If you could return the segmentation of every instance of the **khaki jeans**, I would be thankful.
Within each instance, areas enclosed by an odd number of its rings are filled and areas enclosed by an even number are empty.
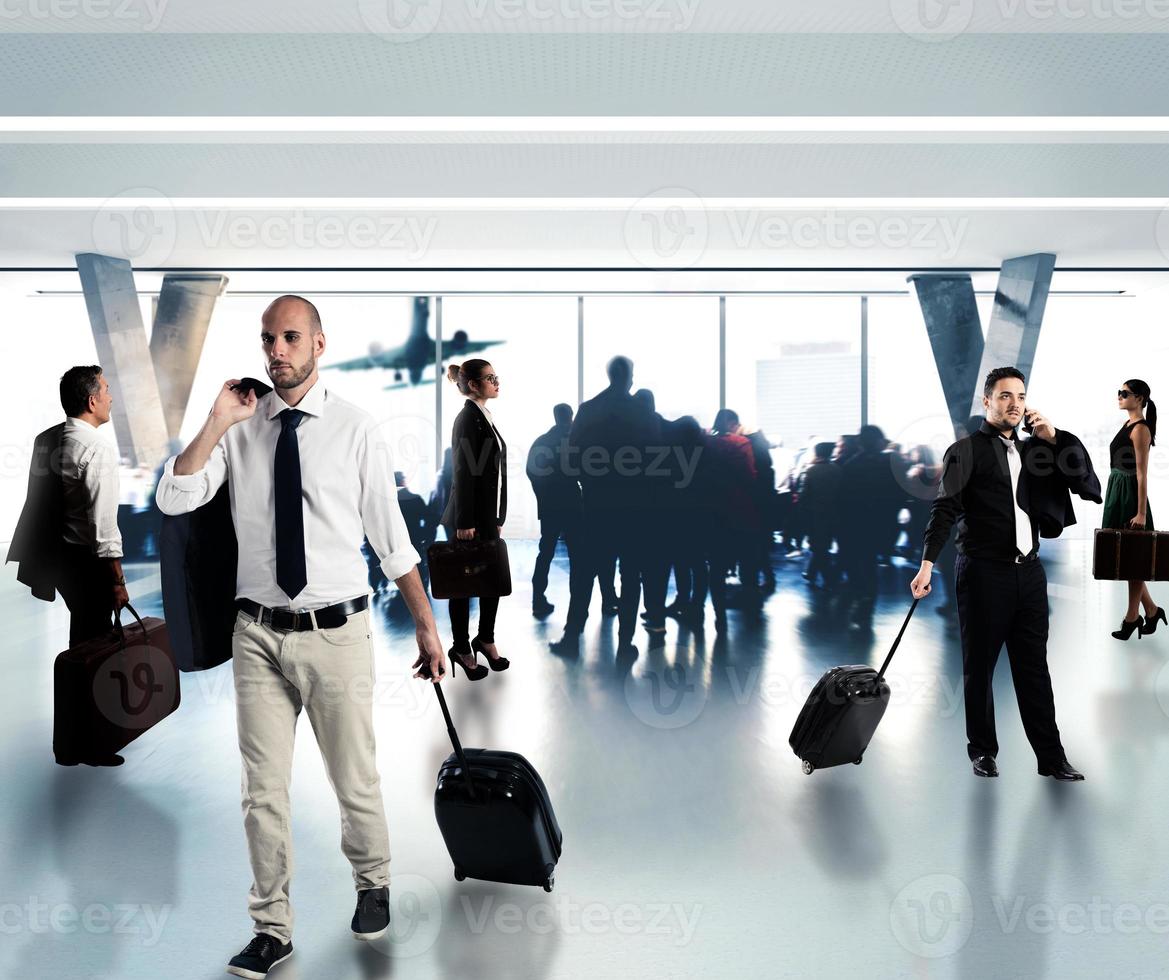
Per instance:
[[[372,718],[373,660],[368,609],[350,615],[344,625],[333,629],[280,632],[256,622],[250,614],[238,613],[233,632],[233,669],[242,770],[242,811],[253,877],[248,903],[256,934],[263,931],[289,943],[294,919],[289,896],[293,866],[289,792],[295,731],[302,705],[306,710],[341,814],[341,849],[350,862],[357,890],[389,885],[389,842],[375,754]]]

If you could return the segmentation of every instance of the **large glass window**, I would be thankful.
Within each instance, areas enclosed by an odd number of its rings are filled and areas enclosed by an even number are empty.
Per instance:
[[[553,425],[552,409],[559,401],[575,406],[577,386],[577,297],[450,297],[443,298],[443,353],[447,363],[459,363],[473,357],[489,360],[500,380],[500,394],[489,406],[507,446],[509,500],[504,537],[539,537],[535,498],[525,474],[526,457],[533,440]],[[442,444],[449,448],[453,421],[466,402],[453,383],[443,380]],[[489,343],[485,350],[473,349],[478,343]]]
[[[650,389],[654,394],[657,411],[667,419],[693,414],[705,427],[710,425],[719,406],[718,297],[603,296],[585,298],[584,398],[590,398],[608,385],[606,365],[616,354],[630,357],[634,363],[633,390]]]
[[[856,432],[860,423],[860,301],[858,297],[727,297],[727,332],[726,355],[727,407],[737,411],[746,429],[761,428],[773,443],[777,472],[781,477],[788,472],[799,450],[817,441],[834,440],[842,433]]]

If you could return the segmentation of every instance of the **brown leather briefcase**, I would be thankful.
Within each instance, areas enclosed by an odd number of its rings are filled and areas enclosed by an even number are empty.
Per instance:
[[[427,551],[432,596],[439,599],[506,596],[511,594],[512,587],[507,549],[501,538],[457,540],[434,543]]]
[[[127,605],[137,622],[123,628],[119,618],[109,631],[77,645],[58,655],[54,667],[54,715],[53,748],[57,762],[67,765],[115,753],[177,709],[180,702],[179,677],[164,620],[152,617],[143,620]]]
[[[1095,530],[1093,562],[1093,577],[1098,580],[1127,580],[1160,581],[1169,580],[1169,533],[1165,532],[1102,528]]]

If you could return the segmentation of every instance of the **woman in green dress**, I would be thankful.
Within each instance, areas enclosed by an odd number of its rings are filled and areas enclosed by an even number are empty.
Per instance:
[[[1117,392],[1118,408],[1127,412],[1128,418],[1110,444],[1110,473],[1104,501],[1103,528],[1154,530],[1152,516],[1147,497],[1149,447],[1155,445],[1156,409],[1150,398],[1150,388],[1144,381],[1133,379],[1126,382]],[[1154,633],[1158,622],[1166,622],[1166,612],[1154,602],[1144,581],[1132,580],[1129,584],[1128,609],[1120,629],[1110,635],[1125,641],[1135,632],[1141,635]],[[1146,614],[1142,617],[1140,613],[1142,605]]]

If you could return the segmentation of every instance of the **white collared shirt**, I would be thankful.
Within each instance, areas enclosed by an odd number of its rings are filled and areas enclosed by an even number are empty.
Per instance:
[[[117,521],[119,494],[118,454],[115,447],[100,435],[97,428],[84,420],[70,416],[64,426],[61,450],[61,471],[64,488],[64,504],[65,508],[63,538],[66,543],[90,547],[99,558],[121,558],[123,554],[122,539]]]
[[[501,456],[503,452],[503,446],[493,420],[493,416],[489,410],[474,399],[468,399],[479,408],[487,420],[497,443]],[[501,504],[502,482],[502,478],[498,478],[496,482],[496,501],[495,514],[497,518],[500,512]]]
[[[1012,490],[1012,500],[1014,511],[1016,546],[1022,556],[1028,555],[1032,550],[1033,542],[1030,518],[1018,503],[1018,486],[1021,473],[1021,454],[1018,448],[1017,441],[1000,435],[999,437],[1006,444],[1007,458],[1010,473]]]
[[[328,390],[319,379],[295,408],[305,414],[296,431],[301,466],[307,585],[294,601],[296,610],[316,609],[368,593],[368,569],[360,547],[367,536],[387,578],[394,580],[409,572],[419,562],[398,504],[391,453],[372,416]],[[210,501],[224,481],[228,482],[232,515],[239,549],[236,595],[273,608],[289,608],[289,598],[276,582],[274,455],[282,425],[278,415],[288,407],[274,390],[259,399],[253,417],[232,426],[214,448],[204,468],[195,474],[175,476],[173,470],[176,456],[168,460],[155,497],[161,511],[170,515],[188,512]]]

